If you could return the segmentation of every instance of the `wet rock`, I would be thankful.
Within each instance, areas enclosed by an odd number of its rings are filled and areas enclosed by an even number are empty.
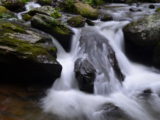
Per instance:
[[[1,0],[3,6],[4,6],[8,9],[15,12],[19,12],[24,10],[25,9],[25,5],[26,1],[24,0]]]
[[[33,16],[37,14],[47,15],[54,18],[58,18],[61,17],[61,13],[58,13],[60,12],[51,6],[43,6],[41,7],[35,8],[29,11],[28,14],[31,16]]]
[[[36,15],[32,18],[31,23],[32,27],[39,29],[50,34],[57,39],[60,43],[65,49],[65,50],[69,51],[70,49],[71,44],[71,40],[73,33],[68,27],[63,24],[58,20],[57,20],[52,17],[46,15],[38,14]]]
[[[98,73],[101,74],[105,74],[106,78],[107,79],[109,80],[110,79],[109,74],[108,74],[111,68],[113,68],[117,78],[121,81],[123,81],[124,77],[123,74],[122,74],[117,61],[116,58],[115,54],[113,50],[109,44],[107,39],[92,29],[93,28],[88,27],[83,29],[82,32],[80,40],[80,51],[81,53],[86,55],[88,60],[89,60],[96,70],[98,70]]]
[[[141,12],[142,10],[138,8],[133,7],[129,9],[129,11],[134,12]]]
[[[54,45],[53,46],[52,41],[50,38],[46,37],[46,35],[33,30],[24,26],[18,24],[5,21],[0,21],[0,62],[1,82],[14,82],[18,81],[19,82],[34,83],[38,82],[39,83],[53,83],[53,82],[56,78],[60,76],[62,67],[61,66],[56,60],[56,49]]]
[[[86,19],[84,17],[80,16],[75,16],[71,18],[66,22],[71,26],[74,27],[83,27],[85,25],[85,21]]]
[[[76,77],[78,81],[78,83],[80,90],[91,93],[93,93],[94,89],[94,82],[96,75],[96,71],[93,65],[86,59],[80,59],[82,58],[78,59],[77,59],[75,63],[75,67],[74,69]]]
[[[152,4],[150,5],[149,6],[150,9],[155,9],[155,5]]]
[[[103,104],[100,108],[99,111],[101,115],[100,114],[101,118],[106,118],[110,120],[130,120],[132,119],[128,117],[123,110],[122,110],[117,106],[112,103],[105,103],[107,104]]]
[[[94,26],[96,24],[94,22],[88,19],[87,18],[86,23],[90,26]]]
[[[100,16],[100,20],[103,21],[109,21],[113,20],[113,17],[111,15],[107,14],[103,14]]]
[[[156,64],[159,66],[158,64],[160,63],[159,55],[159,51],[160,31],[160,16],[159,14],[155,14],[153,15],[147,16],[141,19],[131,23],[127,25],[124,29],[124,33],[126,44],[126,48],[128,52],[129,52],[140,60],[144,62],[149,62],[152,64]]]

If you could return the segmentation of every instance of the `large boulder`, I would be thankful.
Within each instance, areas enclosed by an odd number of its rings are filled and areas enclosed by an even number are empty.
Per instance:
[[[93,93],[94,89],[94,82],[96,75],[96,71],[93,65],[86,59],[85,59],[79,58],[81,59],[77,59],[75,63],[75,69],[74,69],[76,77],[78,81],[78,83],[80,90],[91,93]]]
[[[77,1],[79,2],[72,0],[65,0],[67,1],[62,1],[59,6],[62,8],[63,8],[64,11],[67,12],[78,14],[89,19],[97,19],[99,14],[98,15],[98,10],[94,8],[88,4],[81,2]]]
[[[160,63],[158,55],[159,50],[160,36],[160,14],[152,14],[154,15],[147,16],[139,20],[133,22],[127,25],[124,29],[124,34],[126,46],[126,48],[129,53],[133,53],[136,58],[141,61],[145,62],[149,62],[155,64]]]
[[[3,6],[4,6],[10,10],[15,12],[19,12],[24,10],[25,8],[25,4],[27,0],[1,0]]]
[[[61,66],[56,60],[56,51],[57,51],[54,45],[52,44],[52,40],[49,38],[44,34],[26,27],[18,24],[5,21],[0,21],[0,63],[1,81],[8,81],[13,82],[18,81],[24,83],[22,82],[41,83],[39,82],[47,83],[51,83],[57,78],[60,76],[62,67]]]
[[[113,80],[110,75],[111,70],[113,70],[115,74],[116,75],[114,79],[120,81],[118,81],[119,83],[123,81],[124,80],[124,76],[121,71],[118,64],[115,54],[115,53],[109,44],[107,39],[103,36],[101,35],[95,30],[91,27],[86,27],[88,28],[83,28],[82,31],[80,39],[80,45],[79,43],[80,48],[80,52],[79,50],[80,55],[82,54],[84,58],[78,62],[77,62],[75,67],[76,71],[78,71],[82,70],[83,72],[80,73],[80,76],[78,72],[77,78],[79,82],[88,83],[83,85],[87,88],[87,84],[89,89],[92,88],[93,88],[93,81],[95,84],[95,82],[99,84],[103,84],[103,82],[107,84],[109,82]],[[96,79],[94,79],[95,77],[95,72],[96,74]],[[84,62],[83,59],[86,59]],[[90,92],[92,91],[88,91],[86,92]],[[88,70],[88,72],[85,71]],[[96,73],[95,71],[96,69]],[[108,87],[110,87],[109,85]],[[102,82],[99,82],[100,81]]]
[[[70,49],[71,44],[71,40],[73,33],[68,27],[63,24],[58,20],[57,20],[52,17],[46,15],[40,14],[38,14],[34,16],[31,21],[31,25],[35,28],[39,29],[50,34],[58,40],[67,51],[71,50]]]
[[[97,9],[92,8],[89,4],[85,4],[80,2],[78,2],[74,4],[75,10],[77,14],[81,14],[80,15],[89,19],[97,19],[98,17],[98,13]]]

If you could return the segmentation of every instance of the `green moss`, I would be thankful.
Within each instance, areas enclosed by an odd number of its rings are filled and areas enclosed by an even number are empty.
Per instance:
[[[0,21],[0,31],[1,29],[0,33],[3,32],[14,32],[25,33],[25,32],[24,28],[19,25],[10,23],[11,22],[6,22]]]
[[[160,8],[158,8],[157,7],[156,12],[160,12]]]
[[[75,27],[83,27],[85,23],[85,19],[86,20],[84,17],[80,16],[75,16],[73,17],[67,21],[70,26]]]
[[[1,6],[0,7],[0,13],[5,13],[9,11],[5,8],[6,7]]]
[[[76,5],[75,6],[76,12],[84,17],[91,19],[97,19],[98,17],[98,11],[90,6],[90,5],[79,2],[74,4]]]
[[[55,26],[53,29],[55,32],[56,33],[63,35],[67,35],[71,34],[71,33],[70,29],[67,28],[62,25],[57,25],[59,26]]]
[[[40,56],[44,56],[51,60],[52,59],[53,61],[54,57],[51,56],[49,52],[53,52],[56,53],[56,48],[52,48],[46,49],[47,48],[39,43],[37,44],[33,44],[28,41],[25,41],[18,37],[14,36],[14,33],[21,35],[27,34],[24,28],[16,24],[13,24],[8,22],[4,22],[0,21],[0,46],[4,46],[0,48],[5,48],[3,52],[3,50],[0,51],[0,54],[8,54],[8,50],[10,51],[9,53],[15,55],[20,58],[29,60],[40,61],[38,57]]]
[[[63,15],[58,11],[60,10],[55,9],[51,15],[51,17],[55,18],[59,18]]]
[[[32,16],[28,14],[23,14],[22,16],[25,21],[27,21],[31,20]]]

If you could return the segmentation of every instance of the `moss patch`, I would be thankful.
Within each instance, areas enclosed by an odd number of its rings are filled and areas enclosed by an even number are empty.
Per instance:
[[[91,19],[97,19],[98,17],[98,11],[90,6],[90,5],[79,2],[74,4],[75,6],[76,12],[84,17]]]

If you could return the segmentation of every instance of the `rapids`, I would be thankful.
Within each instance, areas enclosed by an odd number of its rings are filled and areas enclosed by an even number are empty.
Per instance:
[[[47,96],[42,99],[42,107],[44,111],[52,114],[56,116],[58,120],[123,120],[160,120],[160,81],[160,76],[159,72],[155,72],[156,70],[155,68],[147,67],[143,65],[133,62],[126,57],[124,47],[124,38],[122,29],[126,25],[131,21],[137,19],[141,16],[154,13],[146,8],[146,3],[139,8],[143,8],[142,12],[130,14],[130,18],[126,12],[126,9],[131,6],[125,5],[119,5],[122,7],[115,8],[115,10],[110,10],[102,9],[111,14],[115,17],[114,21],[107,22],[103,22],[95,21],[96,25],[92,27],[86,25],[85,28],[94,30],[97,33],[104,37],[109,44],[115,52],[116,57],[121,70],[125,77],[124,81],[121,84],[115,76],[114,70],[110,66],[108,70],[108,63],[102,65],[100,64],[95,64],[101,59],[100,63],[106,61],[107,57],[105,55],[107,51],[105,45],[101,48],[93,46],[92,50],[95,52],[82,52],[83,50],[79,45],[79,41],[84,28],[78,29],[72,28],[75,34],[72,40],[72,47],[69,53],[65,52],[64,50],[54,38],[53,39],[54,44],[58,47],[58,60],[63,67],[62,73],[60,78],[56,80],[52,87],[47,92]],[[96,79],[94,83],[94,94],[87,94],[79,90],[76,79],[74,73],[74,64],[75,60],[80,57],[85,58],[89,58],[90,62],[96,66],[96,70],[101,72],[99,75],[97,71]],[[108,107],[104,108],[106,104],[112,104],[118,108],[113,110],[112,107]],[[125,114],[120,117],[115,115],[115,114],[119,112]],[[98,56],[101,55],[101,57],[92,57],[92,53],[93,54]],[[109,6],[115,6],[113,3]],[[91,44],[94,45],[95,41]],[[148,12],[143,12],[146,10]],[[132,6],[135,7],[135,5]]]

